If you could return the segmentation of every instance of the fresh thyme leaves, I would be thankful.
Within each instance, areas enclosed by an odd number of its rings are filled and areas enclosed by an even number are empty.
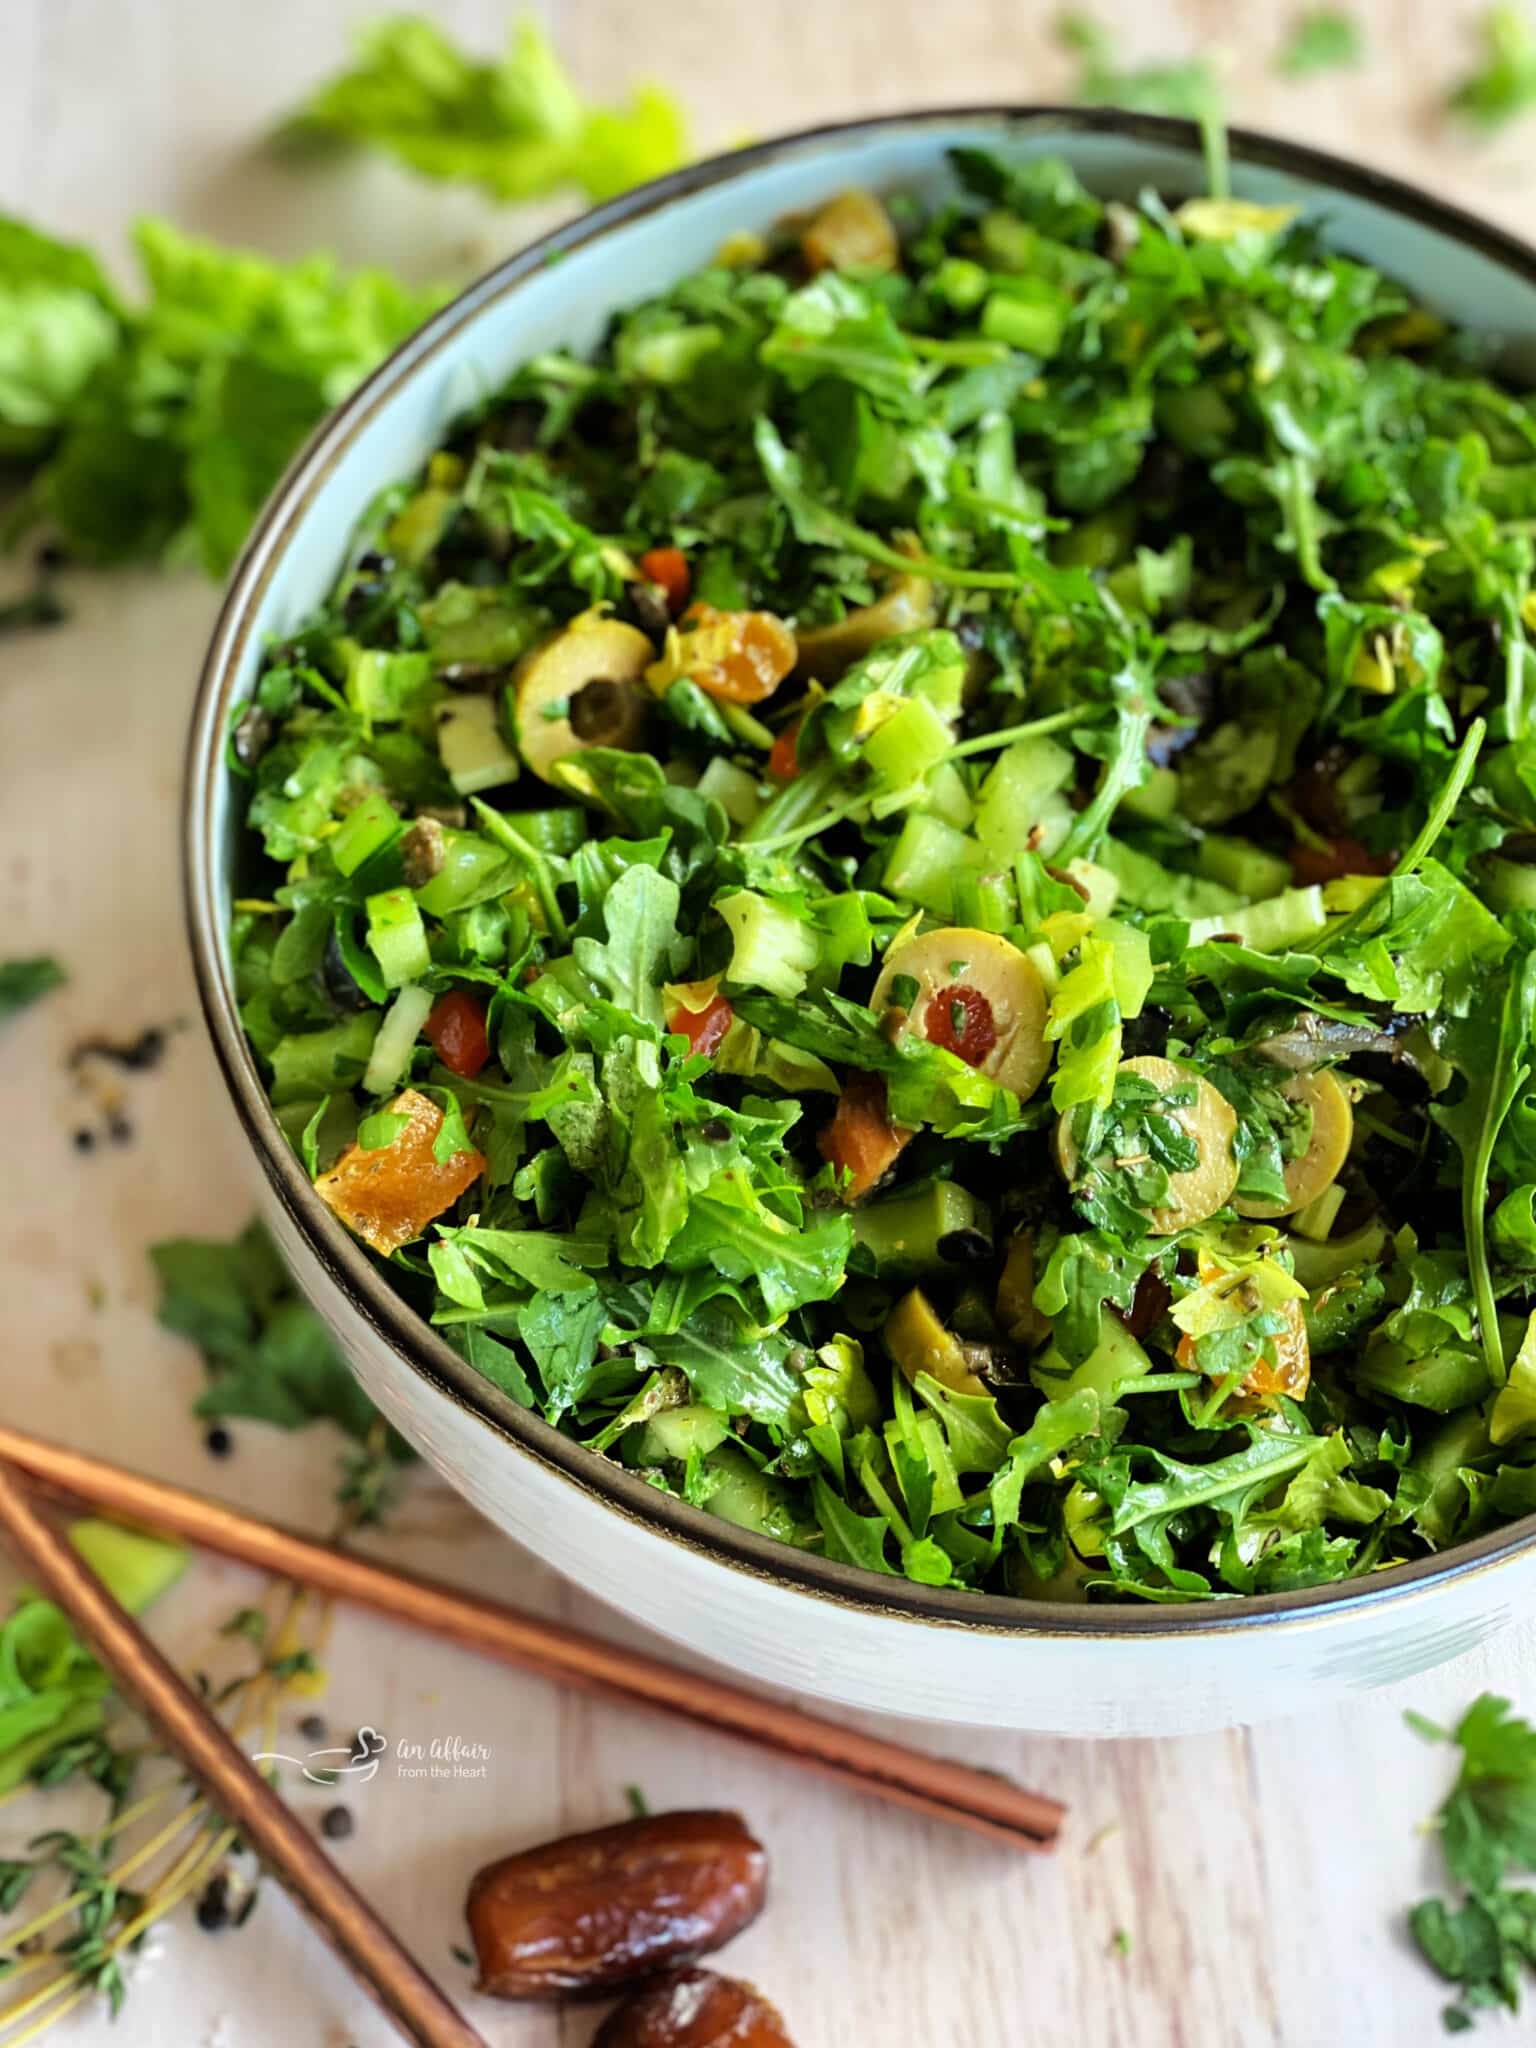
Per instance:
[[[67,977],[59,962],[50,956],[40,956],[0,960],[0,1025],[63,984]]]
[[[1413,1907],[1408,1917],[1411,1935],[1425,1959],[1444,1980],[1458,1987],[1458,2001],[1444,2011],[1447,2031],[1464,2031],[1478,2012],[1500,2006],[1518,2012],[1525,1973],[1536,1968],[1536,1892],[1506,1883],[1512,1873],[1536,1870],[1536,1729],[1515,1713],[1508,1701],[1486,1693],[1474,1702],[1453,1730],[1444,1729],[1412,1713],[1408,1724],[1430,1740],[1453,1743],[1460,1751],[1459,1775],[1436,1816],[1436,1833],[1456,1898],[1430,1897]]]
[[[1527,728],[1536,412],[1484,369],[1484,351],[1291,209],[1171,193],[1106,204],[1056,159],[965,150],[936,212],[850,193],[622,311],[590,358],[536,356],[370,511],[331,598],[272,654],[233,731],[254,863],[231,927],[242,1016],[284,1130],[324,1199],[475,1371],[601,1456],[720,1519],[918,1582],[1056,1599],[1201,1601],[1325,1584],[1425,1555],[1536,1506],[1536,1024],[1536,739]],[[225,1269],[195,1308],[245,1400],[336,1413],[345,1397],[295,1341],[291,1359]],[[1088,36],[1099,89],[1114,66]]]

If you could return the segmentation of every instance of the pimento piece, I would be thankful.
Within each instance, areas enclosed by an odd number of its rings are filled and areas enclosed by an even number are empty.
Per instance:
[[[690,1053],[709,1056],[717,1050],[729,1029],[734,1017],[733,1008],[728,999],[716,993],[710,996],[702,1008],[697,1010],[679,1005],[668,1012],[668,1030],[688,1038]]]
[[[446,1067],[463,1078],[475,1078],[490,1058],[485,1006],[467,991],[451,990],[435,1003],[426,1020],[424,1032]]]
[[[640,555],[637,565],[646,579],[661,589],[673,618],[678,616],[687,605],[691,591],[691,573],[687,559],[682,550],[674,546],[651,548]]]
[[[879,1076],[857,1071],[846,1078],[832,1121],[818,1134],[819,1149],[834,1169],[846,1174],[841,1190],[845,1201],[856,1202],[877,1185],[912,1138],[912,1132],[892,1124],[888,1115],[886,1085]]]
[[[774,742],[767,760],[767,772],[770,778],[786,783],[796,779],[800,771],[798,757],[798,741],[802,720],[796,719],[779,733]]]
[[[417,1090],[406,1088],[387,1107],[390,1113],[410,1119],[391,1145],[367,1151],[355,1144],[346,1149],[334,1167],[315,1182],[316,1191],[336,1215],[372,1249],[384,1256],[421,1236],[430,1222],[446,1211],[485,1170],[487,1160],[477,1151],[460,1152],[441,1164],[434,1158],[434,1145],[443,1122],[443,1111]]]
[[[793,633],[776,615],[763,611],[726,611],[698,602],[685,614],[676,655],[677,672],[690,678],[707,694],[721,701],[750,705],[767,699],[794,668],[798,649]]]
[[[956,983],[935,993],[926,1008],[925,1031],[929,1041],[956,1055],[972,1067],[980,1066],[997,1044],[998,1037],[991,1003],[980,990],[967,984]]]

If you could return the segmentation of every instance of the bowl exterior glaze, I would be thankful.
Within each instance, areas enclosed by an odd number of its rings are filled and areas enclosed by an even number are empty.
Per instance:
[[[1203,189],[1198,145],[1186,124],[1079,110],[1031,109],[905,116],[791,138],[688,170],[602,210],[504,265],[430,323],[321,429],[286,477],[238,566],[209,657],[188,757],[187,890],[193,949],[206,1012],[234,1103],[266,1173],[265,1213],[305,1292],[323,1315],[372,1400],[433,1466],[490,1520],[599,1598],[736,1671],[858,1707],[931,1719],[1089,1735],[1173,1733],[1268,1718],[1413,1674],[1461,1653],[1532,1604],[1536,1554],[1531,1524],[1353,1587],[1191,1608],[1078,1609],[930,1591],[800,1555],[671,1501],[572,1444],[483,1383],[401,1304],[314,1195],[276,1126],[234,1012],[224,928],[239,839],[237,807],[221,753],[229,707],[248,693],[267,639],[288,630],[321,600],[343,562],[353,525],[378,489],[418,468],[454,420],[542,348],[595,346],[612,314],[707,261],[729,233],[770,224],[855,184],[937,198],[949,189],[948,150],[969,144],[1064,156],[1095,190],[1129,197],[1148,184],[1179,196]],[[1233,191],[1261,203],[1296,203],[1321,219],[1330,244],[1400,275],[1439,308],[1502,339],[1511,363],[1536,366],[1536,254],[1399,186],[1303,150],[1234,134]]]

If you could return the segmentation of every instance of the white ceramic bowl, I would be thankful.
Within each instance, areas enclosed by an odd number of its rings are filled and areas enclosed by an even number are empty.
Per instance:
[[[601,1599],[740,1672],[860,1707],[935,1719],[1087,1734],[1181,1732],[1281,1714],[1420,1671],[1461,1652],[1510,1619],[1536,1586],[1533,1520],[1448,1555],[1340,1587],[1182,1608],[1070,1608],[927,1589],[796,1552],[711,1519],[580,1448],[486,1384],[406,1307],[316,1196],[277,1127],[235,1013],[224,929],[240,823],[221,752],[229,705],[249,693],[267,637],[290,630],[332,585],[353,526],[378,488],[417,469],[455,420],[539,349],[595,346],[610,315],[707,261],[728,233],[765,226],[853,185],[936,198],[949,187],[946,151],[961,143],[1064,156],[1095,191],[1131,197],[1148,184],[1178,197],[1204,189],[1197,140],[1187,124],[1092,110],[999,109],[892,117],[787,138],[690,168],[593,213],[500,266],[410,339],[318,432],[281,484],[237,567],[208,658],[190,744],[186,872],[191,931],[203,1001],[232,1097],[267,1177],[266,1214],[303,1288],[329,1323],[369,1396],[431,1463],[486,1516]],[[1536,360],[1536,252],[1406,186],[1310,151],[1239,132],[1231,137],[1234,192],[1261,202],[1300,202],[1335,245],[1398,275],[1454,318],[1507,339],[1515,359]]]

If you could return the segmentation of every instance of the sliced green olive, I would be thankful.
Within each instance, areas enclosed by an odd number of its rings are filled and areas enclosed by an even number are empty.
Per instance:
[[[1168,1111],[1194,1141],[1199,1158],[1195,1168],[1170,1175],[1168,1203],[1150,1212],[1148,1231],[1154,1235],[1169,1235],[1206,1219],[1231,1199],[1239,1171],[1232,1146],[1238,1124],[1233,1108],[1212,1084],[1186,1068],[1156,1056],[1138,1056],[1122,1062],[1120,1072],[1142,1076],[1163,1094],[1195,1084],[1196,1100]],[[1058,1121],[1054,1140],[1058,1166],[1069,1183],[1076,1178],[1079,1151],[1069,1129],[1070,1111]]]
[[[826,682],[835,681],[844,671],[886,639],[933,626],[937,616],[933,587],[926,577],[906,575],[897,578],[877,601],[851,611],[834,624],[797,632],[798,671]]]
[[[513,673],[513,699],[516,744],[525,764],[540,778],[554,783],[553,765],[563,757],[593,746],[632,747],[638,743],[645,704],[639,690],[646,667],[655,659],[655,647],[644,633],[624,622],[592,614],[582,615],[524,657]]]
[[[1026,1100],[1043,1080],[1051,1055],[1043,1034],[1050,1004],[1037,965],[1004,938],[975,928],[946,927],[915,937],[888,955],[870,1002],[877,1015],[897,1003],[897,978],[910,979],[916,989],[900,1007],[907,1012],[903,1029],[957,1050],[982,1072]],[[949,1030],[946,1012],[936,1006],[960,1004],[965,1015],[959,1033]],[[975,1031],[978,1047],[990,1032],[991,1041],[979,1058],[969,1058],[967,1030]]]
[[[1336,1178],[1347,1157],[1353,1134],[1352,1106],[1347,1091],[1331,1070],[1295,1075],[1280,1091],[1285,1098],[1311,1109],[1311,1134],[1305,1151],[1285,1164],[1283,1171],[1287,1199],[1281,1203],[1250,1197],[1237,1198],[1233,1205],[1241,1215],[1254,1218],[1273,1218],[1305,1210]]]
[[[946,1327],[921,1289],[912,1289],[891,1311],[884,1326],[884,1338],[890,1354],[907,1379],[914,1382],[920,1373],[926,1373],[954,1392],[965,1394],[982,1394],[988,1391],[985,1382],[973,1371],[964,1346]]]

